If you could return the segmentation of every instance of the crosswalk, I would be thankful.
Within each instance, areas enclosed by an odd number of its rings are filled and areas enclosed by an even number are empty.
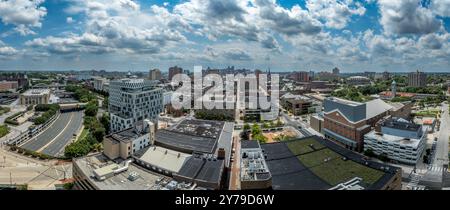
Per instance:
[[[416,173],[412,173],[411,176],[411,181],[408,183],[407,188],[407,189],[412,190],[423,190],[426,188],[423,186],[419,185],[419,183],[422,177],[422,175]]]
[[[442,173],[444,171],[444,167],[436,166],[432,165],[434,166],[428,166],[428,171],[434,172],[437,173]]]

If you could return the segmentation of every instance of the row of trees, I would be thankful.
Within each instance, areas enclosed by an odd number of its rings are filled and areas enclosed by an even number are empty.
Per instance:
[[[89,102],[97,99],[96,95],[91,92],[91,91],[80,86],[72,85],[67,85],[65,89],[66,91],[73,92],[74,94],[74,98],[83,103]]]
[[[68,91],[75,92],[75,98],[82,102],[87,102],[84,113],[85,113],[84,120],[83,124],[88,133],[85,137],[68,145],[65,149],[65,154],[64,152],[66,158],[72,158],[84,156],[93,150],[100,150],[102,141],[104,136],[109,132],[109,116],[104,113],[100,120],[97,119],[98,109],[99,110],[97,96],[90,91],[82,87],[71,85],[73,86],[67,86],[66,89]]]
[[[33,121],[35,125],[39,125],[45,123],[59,111],[60,107],[58,104],[39,104],[35,106],[35,111],[40,112],[44,112],[42,115],[34,119]]]

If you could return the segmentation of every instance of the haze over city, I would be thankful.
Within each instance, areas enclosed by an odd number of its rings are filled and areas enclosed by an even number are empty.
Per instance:
[[[343,1],[313,0],[296,1],[290,0],[230,0],[226,1],[214,0],[165,1],[157,0],[144,1],[120,0],[38,0],[28,1],[22,0],[0,2],[0,70],[73,70],[142,71],[157,67],[165,72],[171,66],[177,65],[192,70],[194,65],[216,68],[222,68],[233,65],[237,68],[257,69],[277,71],[319,71],[330,70],[336,66],[344,73],[371,71],[409,72],[418,69],[427,72],[448,72],[450,56],[450,5],[449,1],[409,0],[400,1],[382,0],[347,0]]]

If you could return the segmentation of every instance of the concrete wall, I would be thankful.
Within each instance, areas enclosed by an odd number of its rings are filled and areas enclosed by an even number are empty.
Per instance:
[[[109,139],[104,139],[103,142],[104,149],[104,153],[107,157],[111,159],[115,159],[119,157],[120,153],[119,155],[120,144],[117,142],[113,141]]]

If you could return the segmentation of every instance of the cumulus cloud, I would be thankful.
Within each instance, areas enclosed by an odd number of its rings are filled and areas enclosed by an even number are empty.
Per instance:
[[[248,61],[252,60],[252,59],[251,55],[250,55],[244,51],[240,49],[230,49],[224,52],[223,51],[223,56],[227,59],[235,61]]]
[[[0,60],[4,60],[11,59],[20,53],[19,52],[19,51],[12,47],[8,46],[0,40]]]
[[[450,17],[450,1],[446,0],[432,0],[431,3],[430,7],[434,13],[440,16],[445,17]]]
[[[181,24],[173,22],[177,20],[166,13],[169,17],[161,17],[166,9],[155,6],[152,7],[152,13],[146,13],[141,10],[140,5],[133,1],[129,0],[100,0],[92,1],[85,0],[77,2],[66,10],[71,13],[83,13],[86,17],[84,32],[81,34],[72,34],[62,37],[51,36],[43,38],[39,38],[26,42],[26,45],[39,50],[46,50],[52,53],[65,54],[70,54],[82,52],[91,53],[105,53],[109,52],[126,53],[139,53],[154,54],[174,43],[187,41],[181,32],[168,26],[171,24]]]
[[[1,21],[5,24],[11,24],[17,26],[14,30],[22,35],[34,34],[31,28],[40,28],[42,25],[42,19],[47,15],[47,10],[45,7],[41,6],[44,2],[44,0],[0,0],[0,17]]]
[[[313,16],[324,21],[326,26],[330,28],[342,29],[342,28],[346,27],[352,16],[355,15],[361,16],[364,15],[366,10],[362,4],[358,2],[354,2],[353,0],[347,0],[343,1],[335,0],[307,0],[306,5],[307,9],[311,12]]]
[[[442,25],[442,21],[437,19],[431,10],[421,5],[421,0],[379,0],[378,2],[381,15],[380,22],[384,29],[386,33],[391,34],[405,35],[406,34],[427,34],[435,32],[441,29]]]

